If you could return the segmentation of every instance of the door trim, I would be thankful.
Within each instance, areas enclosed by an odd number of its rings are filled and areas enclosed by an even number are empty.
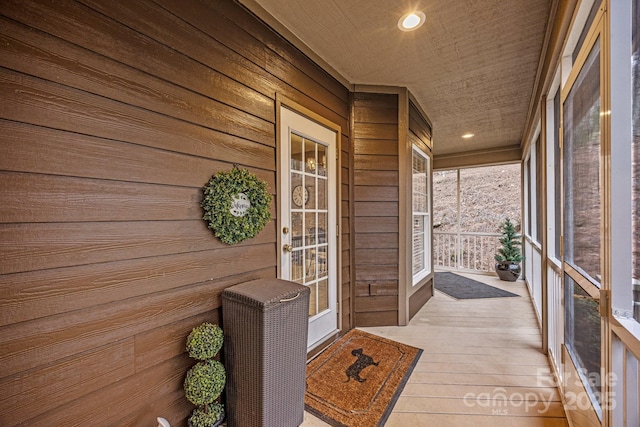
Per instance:
[[[280,162],[282,147],[282,143],[280,134],[281,120],[281,115],[280,111],[283,106],[331,130],[336,132],[336,199],[336,222],[337,226],[336,249],[336,257],[337,305],[336,303],[337,326],[338,330],[342,331],[343,306],[342,301],[342,207],[341,193],[342,179],[341,138],[342,134],[340,126],[333,122],[279,93],[276,93],[275,105],[276,121],[275,125],[276,143],[276,163],[275,167],[276,181],[276,193],[280,190],[282,175],[280,172]],[[282,197],[276,197],[277,202],[276,205],[277,219],[276,224],[277,252],[277,276],[281,278],[282,251],[279,249],[282,248],[281,232],[282,228],[281,207],[281,203]]]

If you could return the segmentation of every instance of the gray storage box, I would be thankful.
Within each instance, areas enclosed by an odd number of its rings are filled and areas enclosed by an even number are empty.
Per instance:
[[[308,328],[309,288],[295,283],[277,279],[260,279],[229,287],[223,291],[222,298],[225,367],[227,371],[226,396],[227,427],[295,427],[303,423],[306,376],[306,352]]]

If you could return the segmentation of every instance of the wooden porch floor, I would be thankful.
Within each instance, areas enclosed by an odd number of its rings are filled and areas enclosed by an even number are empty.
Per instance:
[[[464,426],[483,427],[568,427],[558,391],[554,382],[546,355],[541,352],[541,334],[524,281],[512,283],[504,282],[493,276],[460,274],[518,294],[523,298],[508,298],[456,300],[438,291],[406,327],[379,327],[362,329],[388,338],[422,348],[424,352],[386,423],[387,427],[421,426],[456,427]],[[306,412],[303,427],[319,427],[328,425]]]

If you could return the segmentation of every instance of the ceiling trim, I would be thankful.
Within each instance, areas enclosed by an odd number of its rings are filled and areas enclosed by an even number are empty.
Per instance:
[[[402,88],[398,86],[375,85],[359,84],[355,84],[353,88],[353,92],[377,93],[386,94],[399,94],[407,88]]]
[[[486,150],[476,150],[464,152],[434,156],[434,171],[483,166],[511,163],[519,163],[522,161],[521,154],[522,152],[520,144],[506,147]]]

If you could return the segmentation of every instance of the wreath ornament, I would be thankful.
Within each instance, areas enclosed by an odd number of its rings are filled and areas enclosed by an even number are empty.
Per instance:
[[[214,175],[203,188],[204,196],[201,205],[204,210],[203,219],[208,222],[208,226],[222,242],[231,245],[256,236],[271,219],[270,206],[272,197],[267,190],[267,184],[246,169],[240,169],[235,164],[231,171],[221,171]]]

